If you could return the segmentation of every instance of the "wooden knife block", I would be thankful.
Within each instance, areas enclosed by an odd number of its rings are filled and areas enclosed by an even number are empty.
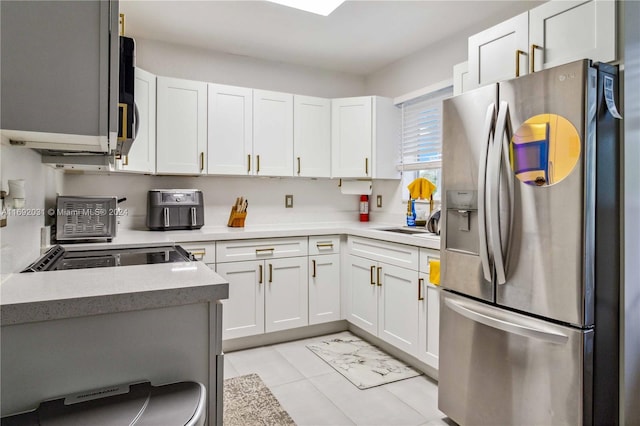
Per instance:
[[[246,215],[247,215],[247,212],[237,212],[236,207],[232,206],[228,222],[228,226],[231,227],[244,227]]]

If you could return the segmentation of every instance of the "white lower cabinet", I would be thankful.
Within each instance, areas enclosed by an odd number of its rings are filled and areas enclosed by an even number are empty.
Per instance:
[[[376,263],[368,259],[358,257],[353,255],[349,255],[349,262],[347,269],[346,285],[348,285],[347,300],[348,298],[347,320],[355,325],[372,334],[377,335],[378,321],[378,293],[375,279],[376,269]]]
[[[439,345],[439,328],[440,306],[439,302],[440,292],[440,287],[435,285],[430,282],[431,262],[440,260],[440,254],[438,250],[420,248],[419,264],[420,280],[419,278],[420,294],[419,323],[419,340],[417,357],[431,367],[438,369]]]
[[[264,272],[264,261],[246,261],[244,262],[222,263],[216,265],[216,272],[229,281],[229,298],[223,301],[223,339],[229,339],[265,333],[265,288],[263,276]]]
[[[301,257],[265,260],[265,332],[273,332],[308,325],[308,298],[307,275],[307,258]]]
[[[379,293],[378,306],[379,315],[378,336],[385,341],[412,355],[417,355],[418,349],[419,325],[418,321],[419,313],[418,286],[419,288],[418,272],[383,263],[379,263],[377,267],[377,274],[380,278],[378,282]]]
[[[331,254],[329,255],[317,255],[309,257],[309,324],[311,325],[340,320],[340,254]]]
[[[223,339],[233,339],[304,326],[308,325],[307,237],[300,238],[286,238],[267,240],[239,240],[216,243],[216,271],[229,281],[229,298],[224,301],[223,318]]]

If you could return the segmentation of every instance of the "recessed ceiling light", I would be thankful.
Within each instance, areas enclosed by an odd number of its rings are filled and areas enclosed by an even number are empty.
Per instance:
[[[325,16],[327,16],[340,6],[345,0],[266,0],[271,2],[305,11]]]

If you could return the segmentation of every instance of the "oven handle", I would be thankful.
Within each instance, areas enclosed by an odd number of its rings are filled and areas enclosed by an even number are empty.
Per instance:
[[[166,206],[165,208],[163,208],[164,226],[167,227],[171,226],[170,225],[169,214],[169,210]]]

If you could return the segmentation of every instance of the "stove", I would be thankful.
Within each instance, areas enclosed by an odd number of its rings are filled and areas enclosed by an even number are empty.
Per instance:
[[[180,246],[171,245],[148,247],[141,247],[110,249],[103,249],[67,250],[59,244],[50,249],[22,272],[38,272],[60,270],[112,267],[181,262],[189,262],[194,260],[190,254]]]

